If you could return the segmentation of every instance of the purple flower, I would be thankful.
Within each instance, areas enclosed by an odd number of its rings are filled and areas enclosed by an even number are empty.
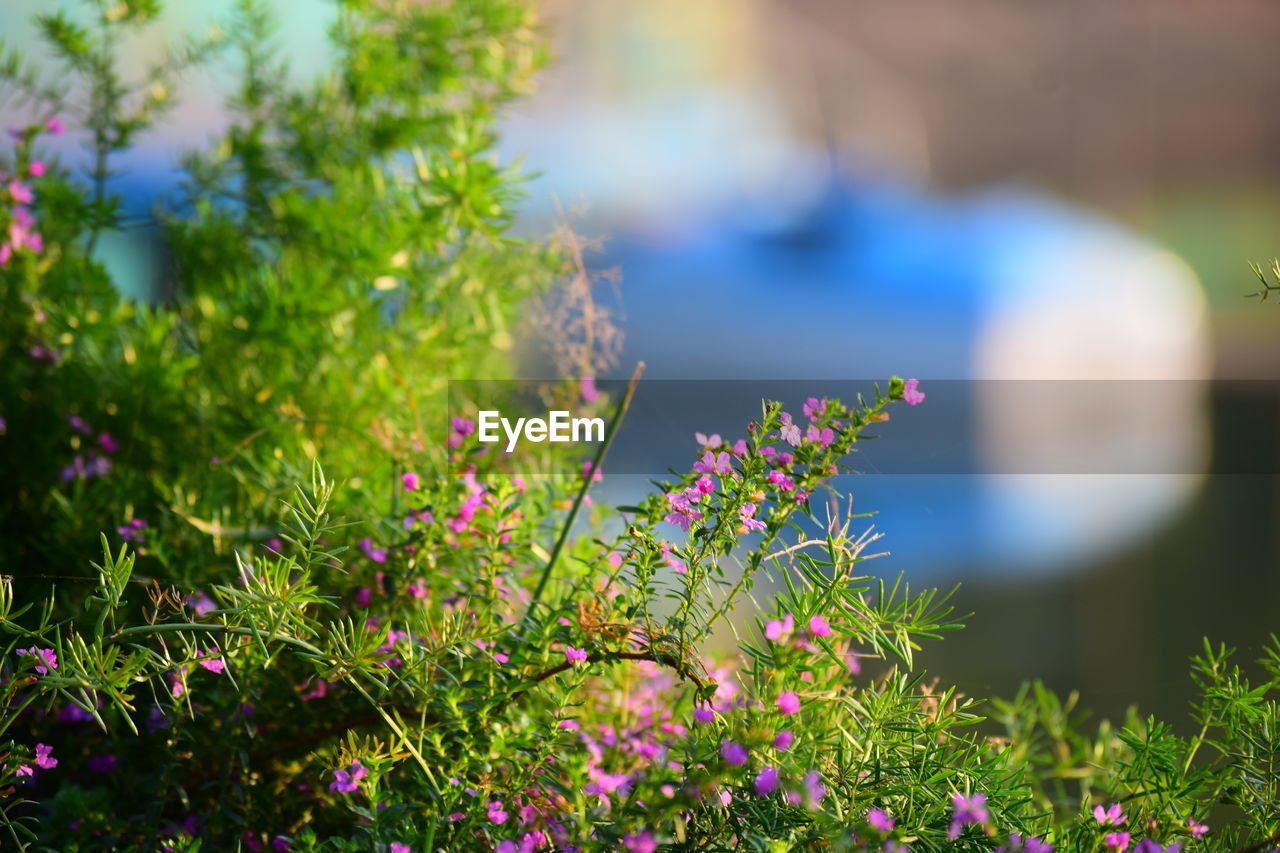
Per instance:
[[[647,831],[636,834],[628,835],[623,838],[624,845],[628,853],[656,853],[657,847],[657,842],[653,835]]]
[[[588,659],[588,654],[586,650],[582,648],[576,648],[571,646],[567,646],[564,651],[566,662],[570,665],[574,665],[578,663],[586,663]]]
[[[817,806],[825,796],[826,790],[821,781],[821,775],[816,769],[810,771],[804,778],[803,783],[805,802],[808,808],[816,808]]]
[[[714,722],[715,718],[715,713],[710,707],[700,706],[694,709],[693,716],[695,722],[701,724],[708,724]]]
[[[771,620],[766,624],[765,633],[765,638],[773,642],[784,643],[790,638],[794,630],[794,619],[791,614],[787,614],[782,620]]]
[[[810,397],[803,406],[802,410],[805,416],[809,417],[811,421],[817,421],[825,412],[827,404],[827,400],[820,400]]]
[[[43,649],[36,647],[32,647],[27,649],[18,649],[17,654],[21,655],[30,654],[38,656],[41,662],[37,663],[34,668],[38,675],[47,675],[50,669],[55,670],[58,668],[57,656],[53,649]]]
[[[335,780],[329,786],[331,790],[343,793],[352,793],[358,790],[360,782],[368,776],[368,770],[362,766],[359,761],[353,761],[348,771],[339,769],[334,771]]]
[[[908,405],[914,406],[924,402],[926,395],[918,390],[918,386],[919,380],[914,378],[906,380],[903,393],[902,398]]]
[[[895,825],[894,819],[887,814],[884,810],[876,808],[870,808],[867,814],[867,821],[870,826],[877,831],[886,833],[892,831]]]
[[[1118,802],[1105,809],[1102,805],[1095,806],[1093,810],[1093,815],[1096,821],[1102,825],[1113,825],[1118,826],[1123,824],[1127,821],[1127,817],[1123,814],[1122,807]]]
[[[800,710],[801,704],[798,694],[793,691],[786,691],[781,694],[776,701],[777,706],[781,714],[786,715],[791,715],[796,713]]]
[[[1163,847],[1152,839],[1146,837],[1134,847],[1134,853],[1179,853],[1182,846],[1180,842],[1174,842],[1167,847]]]
[[[401,842],[392,842],[390,845],[390,853],[412,853],[412,849],[409,845]]]
[[[118,527],[117,531],[123,540],[127,542],[140,543],[144,542],[146,537],[146,531],[149,526],[146,521],[136,518]]]
[[[777,790],[780,778],[778,769],[773,767],[765,767],[757,776],[754,783],[756,793],[760,796],[768,796]]]
[[[408,472],[402,475],[402,482],[404,490],[410,492],[417,491],[420,487],[420,479],[418,474],[413,472]]]
[[[958,839],[965,825],[979,823],[986,823],[989,819],[989,813],[986,807],[986,799],[984,794],[978,793],[968,796],[958,793],[952,795],[953,814],[947,837],[952,840]]]
[[[385,549],[381,549],[374,546],[371,538],[367,537],[358,542],[359,548],[363,551],[368,558],[374,562],[380,564],[387,562],[388,553]]]
[[[583,401],[589,403],[595,402],[599,396],[599,392],[595,385],[595,381],[593,377],[587,376],[581,379],[579,384],[580,395]]]
[[[747,763],[749,756],[748,750],[742,745],[733,741],[727,741],[722,742],[720,752],[725,763],[731,766],[741,766]]]
[[[1127,848],[1131,837],[1129,832],[1114,832],[1106,835],[1104,839],[1104,845],[1108,849],[1119,853]]]
[[[16,180],[9,182],[8,188],[9,194],[16,203],[26,205],[32,204],[34,200],[34,195],[28,185]]]
[[[272,841],[272,845],[273,853],[287,853],[291,848],[290,842],[282,836],[276,836]]]
[[[96,754],[90,756],[87,763],[88,768],[90,772],[102,774],[107,774],[114,771],[118,760],[114,754]]]
[[[790,731],[784,730],[777,733],[774,738],[773,743],[774,748],[780,751],[784,751],[788,750],[794,741],[794,734]]]
[[[203,653],[203,658],[199,661],[199,665],[203,668],[216,674],[221,674],[225,669],[225,662],[219,657],[219,651],[216,646]]]
[[[73,430],[84,435],[91,435],[92,429],[88,423],[83,418],[73,413],[68,415],[68,422]]]
[[[112,455],[119,451],[119,443],[108,433],[104,431],[98,435],[98,443],[105,453]]]
[[[489,821],[495,824],[503,824],[509,817],[508,812],[504,810],[502,801],[494,800],[489,803],[487,809],[487,817]]]
[[[1053,853],[1053,848],[1050,843],[1033,837],[1025,838],[1019,834],[1015,833],[1009,836],[1007,844],[997,848],[997,853]]]
[[[767,524],[754,518],[759,508],[757,504],[753,503],[745,503],[739,509],[740,519],[743,527],[748,532],[764,530]]]
[[[700,460],[694,463],[694,470],[699,473],[728,475],[733,472],[730,453],[723,451],[717,453],[707,449]]]
[[[186,600],[187,606],[191,607],[197,616],[204,616],[217,609],[216,603],[206,594],[201,591],[195,591],[188,596]]]
[[[35,748],[35,764],[42,769],[51,769],[57,766],[58,760],[51,757],[53,747],[43,744],[37,744]]]
[[[832,631],[828,622],[822,615],[815,615],[810,618],[808,628],[810,635],[817,637],[826,637],[831,635]]]

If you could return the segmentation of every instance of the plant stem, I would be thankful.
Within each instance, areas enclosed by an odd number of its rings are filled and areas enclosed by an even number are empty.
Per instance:
[[[584,476],[584,481],[578,492],[545,567],[533,592],[525,617],[526,621],[532,616],[568,538],[581,506],[597,472],[601,471],[603,461],[630,404],[641,376],[645,367],[644,362],[639,362],[636,367],[600,446],[597,450],[590,469]]]

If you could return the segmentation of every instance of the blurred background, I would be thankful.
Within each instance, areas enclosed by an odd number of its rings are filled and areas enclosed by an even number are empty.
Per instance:
[[[952,388],[894,420],[945,419],[963,439],[935,471],[864,475],[839,482],[883,534],[888,556],[869,568],[929,585],[963,584],[955,598],[970,627],[925,654],[925,665],[971,694],[1008,693],[1029,676],[1083,694],[1083,704],[1114,717],[1131,703],[1178,719],[1186,707],[1186,661],[1205,635],[1253,651],[1280,625],[1280,308],[1243,297],[1257,288],[1247,265],[1280,252],[1280,66],[1273,49],[1280,7],[1266,0],[1207,3],[975,0],[962,4],[921,0],[540,0],[555,59],[536,95],[510,109],[502,151],[537,171],[520,230],[542,235],[566,219],[588,244],[585,265],[601,273],[596,297],[616,313],[623,340],[619,361],[600,375],[624,376],[643,358],[650,378],[716,380],[869,380],[900,374]],[[174,119],[125,162],[114,186],[141,217],[155,193],[174,183],[180,151],[203,144],[222,122],[216,72],[193,75]],[[299,80],[323,67],[330,6],[319,0],[278,0],[282,45]],[[145,296],[164,274],[145,226],[103,243],[103,257]],[[1073,455],[1102,448],[1120,457],[1138,447],[1167,461],[1155,471],[1070,473]],[[174,4],[164,22],[169,36],[206,28],[228,3]],[[27,19],[48,3],[12,0],[0,9],[5,37],[30,42]],[[606,497],[629,503],[649,477],[620,473],[601,484]],[[1054,389],[1122,379],[1143,393],[1080,397]],[[532,378],[558,369],[532,329],[523,371]],[[742,417],[725,409],[700,428],[735,435]],[[63,162],[79,163],[81,139],[61,139]],[[873,447],[859,466],[877,471]]]

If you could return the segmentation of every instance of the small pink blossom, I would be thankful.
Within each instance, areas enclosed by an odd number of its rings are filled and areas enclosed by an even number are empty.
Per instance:
[[[776,702],[778,708],[781,714],[786,715],[791,715],[797,713],[801,707],[801,703],[798,694],[793,691],[787,691],[780,694]]]
[[[29,174],[31,177],[38,178],[43,176],[46,172],[46,165],[41,161],[32,161],[29,167]]]
[[[502,824],[508,819],[509,815],[504,809],[502,801],[494,800],[489,803],[487,809],[487,817],[489,821],[495,824]]]
[[[1107,834],[1104,839],[1104,844],[1108,850],[1116,851],[1116,853],[1126,850],[1129,845],[1131,837],[1130,833],[1126,832],[1113,832]]]
[[[44,744],[37,744],[35,748],[35,764],[42,769],[51,769],[57,766],[58,760],[51,757],[52,747]]]
[[[564,651],[567,664],[574,665],[580,663],[586,663],[588,659],[588,653],[585,649],[567,646]]]
[[[199,665],[203,668],[216,674],[220,674],[224,672],[225,668],[225,662],[219,655],[219,651],[217,647],[213,647],[204,653],[204,657],[199,661]]]
[[[411,492],[417,491],[420,487],[420,478],[418,474],[413,472],[406,472],[401,477],[404,490]]]
[[[1105,808],[1101,805],[1096,805],[1093,810],[1093,815],[1096,821],[1102,825],[1113,825],[1118,826],[1122,825],[1127,821],[1127,817],[1123,813],[1121,804],[1117,803]]]
[[[788,750],[794,741],[794,735],[791,731],[783,730],[776,734],[773,740],[773,747],[780,751],[784,751]]]
[[[595,402],[599,396],[599,392],[596,387],[594,377],[587,376],[580,379],[580,395],[583,401],[589,403]]]
[[[924,402],[926,395],[918,389],[919,380],[914,378],[906,380],[903,393],[902,398],[908,405],[914,406]]]
[[[60,135],[65,132],[65,127],[58,117],[51,117],[45,124],[46,129],[53,135]]]
[[[826,637],[832,635],[832,630],[826,618],[821,615],[815,615],[810,618],[808,628],[810,635],[817,637]]]
[[[795,624],[794,617],[790,614],[786,614],[783,620],[771,620],[766,624],[765,633],[765,638],[771,641],[779,643],[784,643],[789,640],[794,630]]]

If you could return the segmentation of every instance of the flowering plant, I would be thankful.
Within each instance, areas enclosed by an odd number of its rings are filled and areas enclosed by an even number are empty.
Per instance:
[[[926,402],[918,381],[893,379],[855,402],[809,399],[798,412],[770,402],[740,436],[697,435],[687,465],[635,506],[610,508],[588,500],[636,385],[610,399],[589,380],[560,387],[609,416],[609,431],[592,460],[551,453],[549,475],[522,477],[460,414],[439,437],[441,376],[495,375],[512,345],[509,329],[530,296],[566,271],[557,244],[518,243],[505,236],[517,177],[488,158],[493,109],[523,90],[540,54],[528,9],[511,0],[406,5],[344,0],[334,32],[339,68],[310,88],[290,88],[269,54],[266,11],[244,0],[227,36],[186,45],[138,86],[123,83],[111,59],[119,36],[155,17],[154,1],[105,5],[93,30],[52,14],[41,23],[70,73],[87,77],[88,103],[78,105],[10,55],[0,70],[41,108],[6,160],[0,453],[13,478],[0,497],[6,575],[0,586],[0,833],[14,849],[391,851],[684,850],[1073,851],[1268,850],[1280,835],[1280,641],[1267,648],[1262,683],[1249,683],[1223,650],[1208,646],[1193,666],[1200,693],[1192,738],[1141,716],[1085,731],[1073,705],[1034,683],[1009,700],[976,701],[925,678],[914,657],[922,644],[960,626],[944,595],[867,574],[875,536],[837,502],[828,481],[896,405]],[[161,213],[175,265],[172,292],[152,306],[121,299],[93,247],[122,221],[106,189],[107,161],[166,106],[179,69],[231,44],[243,59],[235,125],[213,154],[190,161],[190,200]],[[38,152],[45,135],[84,128],[97,164],[86,187]],[[750,594],[769,575],[783,591],[751,616]]]

